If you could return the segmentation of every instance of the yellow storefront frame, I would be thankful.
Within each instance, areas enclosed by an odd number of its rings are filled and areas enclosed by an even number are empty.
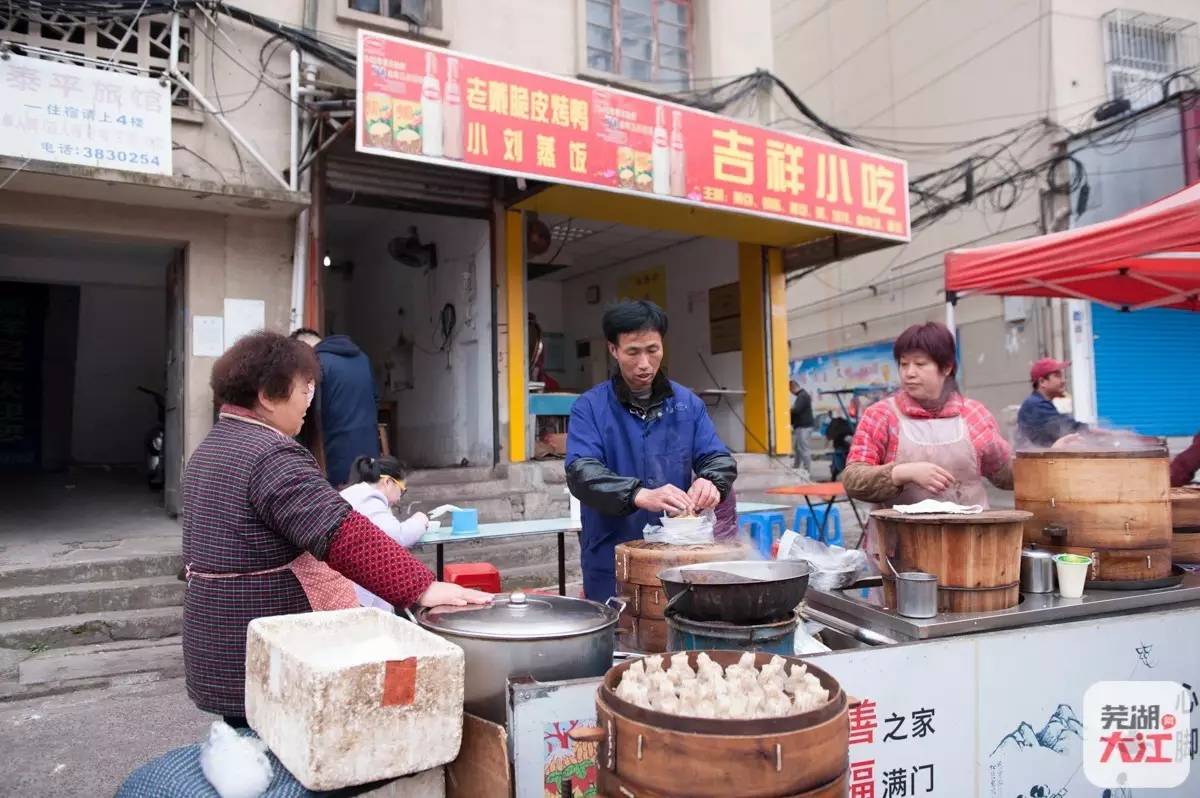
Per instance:
[[[737,241],[740,297],[746,452],[779,455],[791,454],[789,374],[786,283],[782,247],[793,246],[827,236],[831,231],[803,224],[672,203],[647,198],[561,185],[551,186],[514,204],[505,216],[505,317],[508,328],[506,353],[509,418],[508,442],[511,463],[528,460],[528,440],[525,421],[528,410],[528,367],[526,361],[526,275],[523,211],[555,214]]]

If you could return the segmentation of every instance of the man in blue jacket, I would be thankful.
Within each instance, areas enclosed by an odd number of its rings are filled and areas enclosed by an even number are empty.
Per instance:
[[[612,378],[581,395],[572,408],[567,445],[566,472],[569,488],[582,505],[581,563],[586,597],[602,602],[615,594],[615,545],[641,538],[643,528],[665,514],[680,515],[715,508],[732,489],[737,474],[736,461],[718,437],[702,400],[688,389],[667,379],[661,368],[668,321],[663,309],[648,301],[625,301],[606,310],[602,323],[609,350],[618,367]]]
[[[332,335],[323,339],[315,332],[304,327],[291,335],[314,347],[321,366],[321,379],[315,404],[319,410],[321,434],[327,478],[336,488],[348,481],[351,463],[359,456],[379,457],[380,453],[376,391],[369,358],[347,335]]]
[[[1066,395],[1065,369],[1071,364],[1051,358],[1042,358],[1032,365],[1030,375],[1033,391],[1023,402],[1018,413],[1018,447],[1052,447],[1060,438],[1087,429],[1087,425],[1066,414],[1060,413],[1054,405],[1053,400]]]

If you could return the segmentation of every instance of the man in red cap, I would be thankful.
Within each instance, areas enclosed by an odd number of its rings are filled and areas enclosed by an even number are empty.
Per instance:
[[[1053,403],[1053,399],[1066,396],[1065,370],[1069,363],[1051,358],[1043,358],[1033,364],[1030,374],[1033,391],[1021,405],[1018,416],[1018,447],[1049,447],[1064,436],[1086,429],[1086,425],[1065,414],[1059,412]]]

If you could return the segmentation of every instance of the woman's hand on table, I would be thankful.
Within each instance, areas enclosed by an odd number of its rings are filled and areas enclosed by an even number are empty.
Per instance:
[[[693,512],[694,503],[691,497],[679,487],[670,484],[654,489],[639,488],[634,498],[634,504],[637,508],[654,513],[668,513],[674,515],[685,515]]]
[[[426,514],[422,512],[415,512],[410,518],[411,521],[422,529],[428,531],[430,522],[430,520]]]
[[[937,494],[944,491],[956,482],[952,474],[942,467],[930,462],[915,462],[896,465],[892,471],[892,480],[895,485],[900,486],[907,484],[914,484],[931,493]]]
[[[715,508],[720,502],[720,495],[718,490],[712,482],[704,478],[697,478],[692,484],[687,493],[688,497],[692,500],[695,510],[701,511]]]
[[[465,588],[453,583],[434,581],[418,599],[418,603],[423,607],[445,606],[487,605],[493,601],[493,595],[482,591]]]

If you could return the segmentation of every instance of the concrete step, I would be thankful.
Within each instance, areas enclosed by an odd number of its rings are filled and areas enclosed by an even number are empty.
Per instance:
[[[506,465],[457,468],[414,470],[405,481],[410,488],[422,487],[435,485],[460,484],[507,479],[508,467]]]
[[[91,613],[49,618],[28,619],[0,622],[0,648],[40,650],[140,639],[158,639],[181,634],[183,606]]]
[[[0,622],[32,618],[48,618],[79,614],[158,608],[182,605],[186,584],[173,575],[138,578],[119,581],[66,584],[11,588],[0,591]]]
[[[176,636],[161,639],[125,641],[53,650],[34,655],[19,664],[18,680],[21,685],[53,684],[84,679],[106,678],[136,673],[154,672],[165,678],[183,675],[183,660],[181,638]]]
[[[491,480],[484,482],[478,482],[435,484],[412,488],[405,498],[407,500],[419,501],[423,504],[434,506],[447,503],[462,506],[466,503],[476,500],[502,498],[521,493],[521,488],[512,486],[508,480]]]
[[[78,561],[46,562],[0,566],[0,590],[9,590],[15,588],[75,584],[85,582],[112,582],[177,574],[182,565],[182,555],[176,551],[168,553],[159,553]]]

